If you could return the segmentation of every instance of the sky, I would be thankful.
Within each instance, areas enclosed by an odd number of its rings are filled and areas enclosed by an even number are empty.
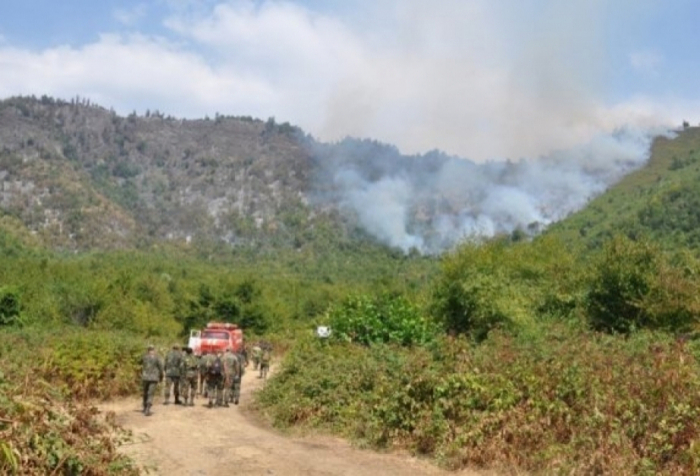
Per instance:
[[[46,95],[68,100],[77,96],[124,114],[157,110],[176,117],[199,118],[221,114],[290,122],[320,140],[333,141],[348,136],[373,139],[395,145],[405,154],[423,153],[435,149],[477,161],[535,158],[574,147],[623,127],[676,127],[686,120],[695,126],[700,120],[700,27],[700,1],[694,0],[152,0],[3,0],[0,6],[0,98],[21,95]]]

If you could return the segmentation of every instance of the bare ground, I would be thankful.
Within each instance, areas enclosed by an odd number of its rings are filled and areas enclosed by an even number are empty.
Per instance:
[[[176,405],[162,405],[160,397],[155,399],[153,416],[145,417],[141,412],[141,401],[137,398],[114,401],[99,406],[103,412],[115,412],[117,422],[133,433],[133,440],[123,445],[121,450],[133,458],[148,474],[194,476],[253,475],[365,476],[412,476],[416,475],[473,476],[488,474],[466,470],[457,473],[441,470],[428,462],[406,454],[380,453],[354,448],[344,440],[327,436],[285,436],[259,421],[250,407],[251,394],[263,384],[254,371],[247,371],[243,379],[241,405],[228,408],[207,408],[205,399],[199,398],[193,408]]]

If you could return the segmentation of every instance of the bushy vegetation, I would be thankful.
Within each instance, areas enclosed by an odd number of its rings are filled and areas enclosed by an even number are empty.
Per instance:
[[[438,327],[423,315],[418,307],[403,296],[394,296],[386,294],[379,296],[359,295],[349,297],[338,305],[331,308],[328,313],[328,320],[333,331],[333,339],[359,343],[366,345],[385,343],[391,343],[407,346],[426,343],[434,340],[438,333]]]
[[[499,328],[514,329],[532,324],[538,317],[554,315],[560,318],[568,318],[580,303],[584,270],[578,266],[574,255],[564,248],[558,240],[545,238],[533,243],[526,242],[510,243],[504,238],[481,244],[466,244],[444,257],[440,273],[433,284],[431,311],[433,316],[448,332],[468,334],[477,340],[483,340],[492,329]]]
[[[134,393],[138,384],[139,358],[144,348],[144,341],[131,334],[99,331],[80,331],[66,327],[56,328],[27,327],[17,330],[6,330],[0,333],[0,468],[1,474],[35,475],[57,474],[78,475],[138,474],[130,460],[118,453],[118,443],[130,436],[118,427],[112,415],[102,416],[93,405],[94,398],[110,398]]]
[[[700,409],[700,372],[694,339],[700,317],[697,300],[700,277],[696,260],[688,252],[670,254],[649,243],[616,236],[596,255],[580,254],[550,237],[515,244],[504,239],[478,245],[468,244],[444,257],[424,311],[408,314],[417,321],[428,312],[442,330],[406,349],[403,339],[387,337],[405,321],[403,312],[390,313],[392,299],[382,294],[349,299],[332,312],[334,331],[353,339],[307,340],[297,344],[285,359],[281,370],[259,396],[260,407],[279,427],[307,426],[337,433],[373,447],[402,448],[433,457],[448,467],[478,466],[516,468],[544,474],[696,474],[700,469],[700,427],[696,424]],[[406,309],[421,310],[415,303],[406,303]]]
[[[452,469],[467,466],[517,468],[544,474],[696,474],[700,469],[700,388],[699,367],[689,347],[662,334],[638,333],[626,340],[560,325],[539,328],[537,334],[512,335],[499,330],[478,346],[465,339],[445,339],[434,347],[405,350],[401,347],[333,345],[308,340],[292,349],[280,371],[259,396],[259,405],[279,427],[303,425],[337,433],[377,448],[403,448],[431,456]]]
[[[594,263],[591,282],[585,303],[587,314],[592,327],[599,330],[626,333],[636,329],[662,329],[677,333],[688,333],[696,330],[700,316],[700,303],[697,298],[700,292],[700,263],[687,251],[670,255],[662,252],[659,246],[644,241],[638,242],[618,236],[606,244],[603,253]]]

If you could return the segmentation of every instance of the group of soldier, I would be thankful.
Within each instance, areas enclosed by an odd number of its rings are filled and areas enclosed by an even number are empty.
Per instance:
[[[145,415],[150,416],[157,385],[164,380],[163,401],[165,405],[170,403],[171,389],[174,399],[174,403],[185,406],[194,406],[195,396],[202,395],[208,399],[208,407],[218,406],[229,407],[231,403],[238,405],[240,397],[241,380],[248,363],[247,353],[245,349],[235,354],[230,347],[223,351],[196,356],[191,348],[185,347],[181,350],[179,345],[174,345],[162,361],[157,354],[154,346],[149,346],[142,362],[143,406],[142,410]],[[261,367],[261,378],[263,378],[262,365],[262,348],[259,360],[255,360],[256,348],[258,344],[253,349],[255,368]],[[269,369],[269,351],[266,364]]]

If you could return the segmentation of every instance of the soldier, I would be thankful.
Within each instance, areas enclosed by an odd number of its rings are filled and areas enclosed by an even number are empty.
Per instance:
[[[165,405],[169,404],[170,391],[172,385],[175,400],[175,404],[181,404],[179,397],[180,397],[180,370],[182,358],[179,345],[173,345],[172,349],[167,353],[165,360],[165,375],[166,379],[164,391],[164,403]]]
[[[253,346],[252,351],[252,358],[254,365],[254,370],[258,370],[262,353],[262,348],[259,343],[258,343]]]
[[[269,370],[271,358],[272,349],[271,345],[265,345],[262,350],[262,354],[260,360],[260,373],[259,378],[265,379]]]
[[[231,347],[227,348],[223,358],[225,372],[224,393],[223,399],[225,408],[228,407],[230,402],[235,400],[234,386],[236,381],[240,382],[240,363],[236,354],[233,353]]]
[[[156,353],[153,345],[149,345],[146,353],[142,359],[142,377],[143,399],[143,413],[147,416],[151,415],[151,409],[157,384],[162,381],[164,372],[163,365],[159,357]]]
[[[208,373],[209,369],[215,358],[215,355],[211,353],[205,353],[201,356],[200,361],[199,369],[201,386],[203,398],[208,398]]]
[[[209,359],[207,370],[207,392],[209,401],[208,405],[211,409],[214,401],[218,407],[223,404],[223,392],[225,373],[223,354],[220,350],[213,359]]]
[[[239,353],[235,354],[238,358],[240,371],[239,376],[234,382],[232,390],[233,390],[233,403],[238,405],[240,397],[242,378],[245,373],[245,369],[249,364],[247,357],[247,351],[243,347]]]
[[[247,346],[243,345],[242,345],[239,350],[236,354],[238,357],[240,361],[243,366],[247,367],[249,363]],[[244,373],[243,368],[242,370],[242,376]]]
[[[194,406],[194,400],[196,395],[197,389],[199,370],[199,362],[197,357],[193,353],[192,349],[188,347],[185,347],[185,354],[182,360],[180,371],[181,386],[180,391],[184,398],[183,404],[185,405]]]

